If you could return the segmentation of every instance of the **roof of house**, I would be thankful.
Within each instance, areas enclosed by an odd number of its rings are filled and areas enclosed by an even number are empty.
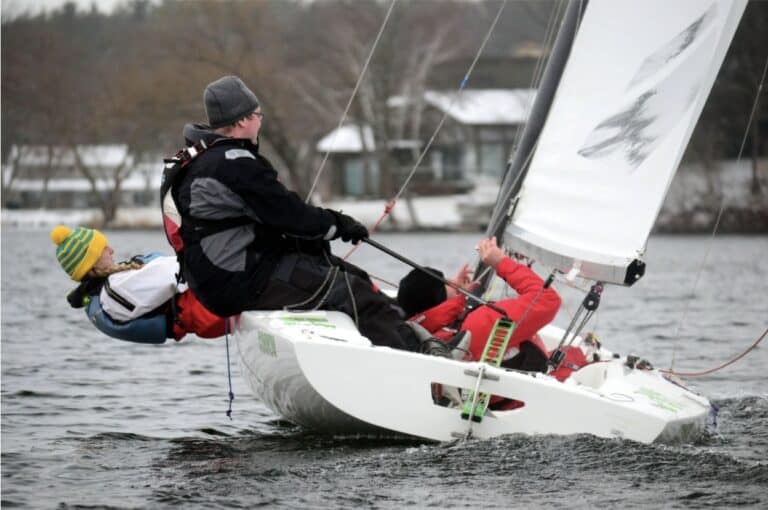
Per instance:
[[[513,125],[523,123],[526,119],[535,95],[535,89],[485,89],[481,90],[466,90],[459,92],[448,92],[426,91],[424,97],[425,101],[462,124],[471,125]]]
[[[477,89],[458,92],[446,92],[428,91],[423,95],[426,102],[461,123],[467,125],[495,125],[500,126],[521,124],[526,120],[535,95],[535,89]],[[316,148],[319,152],[338,153],[358,153],[363,151],[359,127],[355,124],[346,124],[332,131],[317,142]],[[371,126],[364,126],[366,148],[371,151],[375,149],[375,143]],[[408,107],[408,100],[403,96],[394,96],[386,103],[393,108]],[[420,146],[420,141],[393,141],[392,145],[406,143],[410,146]]]
[[[321,139],[316,146],[317,150],[321,152],[338,153],[358,153],[364,150],[360,134],[361,130],[360,127],[354,124],[346,124],[332,131]],[[375,144],[372,129],[368,126],[364,126],[362,130],[364,132],[366,148],[370,151],[375,150]]]

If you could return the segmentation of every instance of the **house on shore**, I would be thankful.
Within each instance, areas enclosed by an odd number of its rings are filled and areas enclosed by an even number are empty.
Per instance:
[[[408,191],[423,195],[463,193],[483,182],[498,182],[511,152],[518,128],[524,123],[535,95],[533,89],[477,89],[458,92],[427,91],[418,100],[423,102],[417,136],[409,139],[400,138],[387,142],[387,149],[394,167],[387,170],[393,174],[396,183],[403,183],[436,130],[437,134],[415,173]],[[330,176],[326,185],[325,194],[330,197],[379,198],[387,194],[382,188],[381,170],[376,156],[377,146],[372,127],[348,124],[326,134],[315,146],[321,157],[328,153],[328,172]],[[401,97],[393,97],[387,102],[393,117],[407,116],[410,109],[414,107],[414,101]]]
[[[143,161],[130,152],[126,144],[104,145],[13,145],[2,169],[2,191],[3,209],[84,209],[98,207],[100,199],[116,191],[120,194],[119,206],[138,207],[157,205],[159,201],[158,193],[162,171],[160,160]]]

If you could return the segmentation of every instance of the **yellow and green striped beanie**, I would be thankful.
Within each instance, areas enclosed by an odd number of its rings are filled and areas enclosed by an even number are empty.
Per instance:
[[[50,234],[51,240],[57,245],[56,254],[57,260],[68,275],[75,281],[80,281],[88,272],[98,260],[107,244],[107,238],[98,230],[79,227],[73,231],[63,225],[59,225],[52,230]]]

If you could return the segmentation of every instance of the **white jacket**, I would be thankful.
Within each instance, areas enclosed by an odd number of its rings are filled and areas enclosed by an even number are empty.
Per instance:
[[[177,275],[179,268],[176,256],[159,256],[153,258],[138,269],[125,271],[113,274],[108,277],[100,294],[100,300],[103,309],[113,320],[123,322],[132,320],[142,316],[164,304],[174,297],[176,293],[185,290],[177,288]]]

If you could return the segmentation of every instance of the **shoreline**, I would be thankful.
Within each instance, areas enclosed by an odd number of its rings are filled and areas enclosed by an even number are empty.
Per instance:
[[[113,224],[106,228],[100,225],[83,222],[75,222],[71,224],[65,221],[49,223],[14,223],[3,220],[1,228],[11,231],[46,231],[59,224],[72,225],[81,225],[108,231],[131,232],[129,231],[144,232],[156,231],[162,235],[163,230],[161,224]],[[385,235],[394,234],[458,234],[475,233],[482,236],[484,230],[471,227],[424,227],[412,228],[408,227],[394,228],[380,228],[376,233]],[[687,228],[681,225],[665,225],[653,227],[650,236],[694,236],[698,237],[712,235],[713,227],[706,228],[699,226]],[[716,235],[721,236],[744,236],[751,237],[768,236],[768,227],[756,225],[741,226],[734,228],[718,228]]]
[[[403,203],[400,208],[393,209],[389,217],[379,227],[378,232],[417,233],[485,232],[487,214],[463,215],[460,211],[465,207],[453,196],[413,197],[410,209]],[[750,207],[726,208],[718,220],[718,212],[699,207],[686,211],[662,210],[651,232],[657,234],[683,235],[688,234],[703,235],[712,233],[717,222],[717,232],[721,234],[750,235],[768,235],[768,207],[759,207],[754,202]],[[48,229],[60,224],[104,228],[99,209],[2,209],[0,216],[2,228],[21,230],[26,229]],[[122,207],[118,211],[115,219],[106,230],[162,230],[162,218],[159,206],[143,207]],[[328,201],[320,206],[342,211],[368,226],[374,225],[381,217],[386,203],[382,200],[350,201]]]

